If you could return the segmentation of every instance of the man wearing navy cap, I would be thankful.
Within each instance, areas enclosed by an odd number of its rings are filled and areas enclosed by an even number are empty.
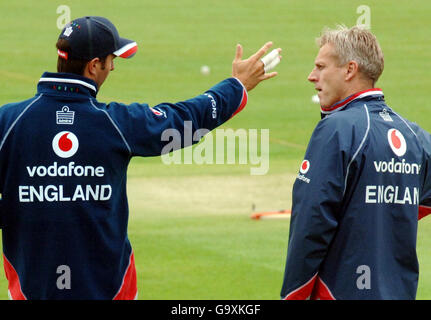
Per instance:
[[[120,37],[116,28],[108,19],[101,17],[84,17],[73,21],[65,27],[60,35],[56,46],[59,57],[57,66],[58,72],[65,72],[83,75],[87,78],[94,80],[99,89],[109,73],[113,69],[113,59],[117,57],[126,58],[130,58],[134,56],[137,51],[137,42]]]
[[[133,250],[127,236],[128,208],[126,189],[127,166],[133,156],[159,156],[167,142],[160,138],[165,129],[175,129],[183,133],[186,120],[192,133],[202,129],[212,130],[240,112],[246,105],[248,91],[253,89],[259,82],[276,76],[276,72],[267,73],[268,65],[260,59],[273,43],[269,42],[248,59],[242,61],[242,47],[238,45],[232,67],[232,77],[222,81],[201,95],[175,104],[161,104],[152,108],[145,104],[100,103],[96,99],[97,92],[113,68],[114,57],[131,58],[137,51],[137,43],[120,37],[114,25],[107,19],[100,17],[84,17],[72,21],[62,30],[57,43],[58,61],[58,73],[44,73],[39,81],[37,95],[25,101],[7,104],[0,109],[0,224],[2,228],[5,273],[9,283],[8,290],[11,299],[136,299],[138,293]]]

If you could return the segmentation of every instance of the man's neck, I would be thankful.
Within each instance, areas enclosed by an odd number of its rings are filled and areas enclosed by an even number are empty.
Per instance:
[[[375,88],[374,87],[374,82],[370,81],[359,81],[346,88],[346,89],[343,100],[344,99],[350,96],[359,92],[360,92]]]

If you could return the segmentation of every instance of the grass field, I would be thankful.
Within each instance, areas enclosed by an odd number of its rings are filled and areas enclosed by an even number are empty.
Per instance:
[[[253,0],[241,1],[233,0],[122,1],[38,0],[0,1],[0,105],[25,99],[35,94],[35,86],[43,71],[55,71],[58,6],[70,6],[72,18],[88,15],[106,16],[116,24],[121,34],[138,42],[140,50],[132,60],[115,59],[115,69],[98,95],[99,101],[144,102],[154,105],[161,102],[174,102],[198,95],[222,79],[229,77],[236,44],[241,42],[246,57],[270,40],[283,49],[283,59],[277,70],[280,76],[262,84],[249,94],[249,102],[245,110],[221,128],[270,129],[269,172],[262,176],[250,176],[251,165],[200,165],[194,164],[166,165],[158,158],[134,159],[130,166],[128,182],[130,213],[129,234],[135,253],[140,299],[278,299],[283,276],[290,220],[251,221],[252,208],[258,211],[289,209],[291,204],[291,187],[311,133],[320,118],[318,107],[311,102],[314,87],[305,80],[312,68],[317,49],[314,40],[325,26],[333,27],[337,24],[355,25],[360,14],[356,9],[363,4],[369,6],[371,14],[371,28],[379,39],[385,55],[385,70],[377,86],[383,89],[388,104],[401,114],[431,132],[431,103],[427,96],[431,83],[429,75],[431,44],[429,40],[431,2],[424,0],[395,1],[277,0],[269,2]],[[419,223],[418,248],[420,274],[417,299],[431,299],[431,217]],[[3,272],[0,276],[0,299],[7,299],[7,284]],[[200,73],[201,65],[208,65],[212,72],[206,76]]]

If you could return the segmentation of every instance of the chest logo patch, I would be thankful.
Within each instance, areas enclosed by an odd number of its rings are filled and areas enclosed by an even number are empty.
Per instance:
[[[56,123],[58,124],[62,124],[73,125],[74,121],[75,113],[74,111],[70,111],[68,106],[63,106],[61,110],[62,111],[56,111]]]
[[[68,158],[73,156],[77,151],[79,146],[79,142],[76,136],[72,132],[66,131],[62,131],[55,135],[55,136],[52,141],[52,147],[57,156],[61,157],[62,158]]]
[[[310,167],[310,162],[307,160],[303,160],[303,161],[300,168],[300,173],[302,174],[306,174],[308,171]]]
[[[401,132],[396,129],[393,128],[388,130],[387,136],[389,144],[393,152],[399,157],[401,157],[406,153],[407,149],[407,145],[404,137]]]

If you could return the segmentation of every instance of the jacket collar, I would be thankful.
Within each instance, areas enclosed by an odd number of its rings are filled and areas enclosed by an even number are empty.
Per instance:
[[[325,108],[321,106],[321,110],[322,118],[325,116],[343,109],[351,102],[360,99],[368,97],[382,98],[385,96],[380,88],[373,88],[367,90],[361,91],[333,104],[332,106]]]
[[[90,95],[96,97],[98,90],[97,85],[94,81],[90,79],[76,74],[66,73],[55,73],[45,72],[41,77],[38,84],[38,93],[53,93],[63,95]]]

